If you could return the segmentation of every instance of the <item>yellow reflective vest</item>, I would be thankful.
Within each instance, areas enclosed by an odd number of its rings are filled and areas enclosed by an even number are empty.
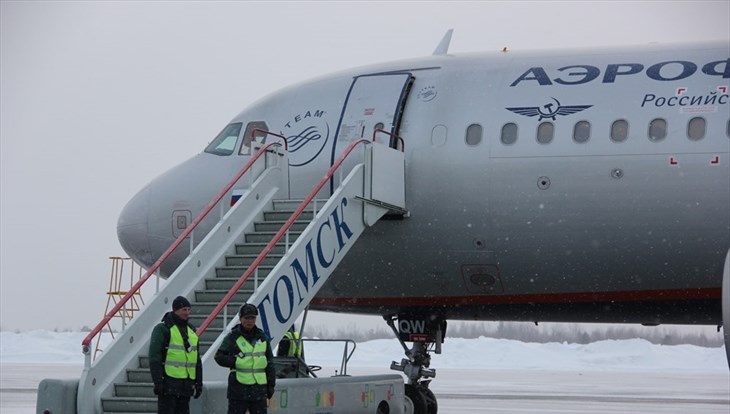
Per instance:
[[[190,378],[191,379],[196,379],[196,369],[198,358],[198,337],[194,331],[187,325],[188,341],[190,345],[190,349],[185,348],[182,335],[177,325],[170,327],[170,340],[165,361],[165,374],[170,377],[180,379]]]
[[[291,331],[287,331],[284,335],[284,339],[288,339],[289,343],[288,356],[291,357],[301,357],[302,353],[302,348],[299,334]]]
[[[267,384],[267,379],[265,370],[267,366],[266,351],[267,343],[264,341],[255,341],[253,346],[240,335],[235,341],[241,353],[236,357],[235,369],[237,382],[245,385],[262,384]]]

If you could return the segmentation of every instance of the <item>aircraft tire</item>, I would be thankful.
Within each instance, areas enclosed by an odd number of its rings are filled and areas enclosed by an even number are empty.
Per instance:
[[[437,400],[435,396],[432,391],[428,388],[424,388],[425,396],[427,407],[427,413],[430,414],[437,414],[438,410],[438,405]]]
[[[381,402],[378,406],[376,413],[377,414],[390,414],[390,410],[389,406],[385,401],[381,401]]]
[[[428,414],[426,398],[424,394],[419,387],[409,384],[405,384],[405,397],[404,399],[405,403],[404,414]]]

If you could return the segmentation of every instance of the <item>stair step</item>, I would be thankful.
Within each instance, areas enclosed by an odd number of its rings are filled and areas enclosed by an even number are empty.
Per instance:
[[[217,289],[215,290],[195,291],[195,302],[219,302],[227,295],[229,290]],[[233,296],[231,300],[242,303],[247,301],[251,296],[251,292],[243,291],[237,291]]]
[[[196,317],[201,315],[205,318],[212,313],[214,309],[218,306],[219,302],[201,302],[194,303],[191,309],[191,317],[195,316]],[[228,315],[235,315],[239,312],[240,306],[245,302],[237,301],[234,299],[226,306]],[[222,316],[223,312],[223,308],[220,313]]]
[[[242,266],[247,267],[253,264],[259,254],[238,254],[226,256],[226,266]],[[283,256],[283,254],[275,254],[270,252],[263,260],[260,265],[267,265],[272,266],[276,264]],[[264,245],[259,252],[263,249]]]
[[[273,239],[277,232],[256,232],[252,233],[245,234],[245,243],[269,243]],[[302,231],[289,231],[289,243],[290,245],[298,238]],[[285,243],[286,239],[286,234],[276,243]]]
[[[115,384],[115,397],[133,397],[152,398],[156,398],[154,391],[154,384],[150,382],[151,383],[131,383],[128,382],[124,383],[119,383]]]
[[[203,338],[200,338],[201,341],[210,339],[205,336],[212,333],[214,336],[212,339],[216,339],[224,330],[225,329],[222,324],[211,324],[206,330],[203,334]]]
[[[276,200],[274,204],[274,211],[264,212],[264,222],[253,223],[255,231],[244,236],[245,243],[235,245],[235,254],[225,256],[225,266],[215,268],[215,277],[207,276],[205,283],[206,290],[195,291],[190,320],[191,324],[198,327],[205,321],[232,287],[248,269],[267,245],[291,216],[292,212],[299,207],[301,200]],[[238,317],[239,307],[250,298],[257,283],[262,283],[274,267],[285,254],[285,245],[287,237],[289,246],[293,244],[313,219],[313,208],[311,204],[292,225],[287,236],[283,237],[260,263],[256,281],[253,274],[244,283],[225,308],[225,322],[222,310],[198,340],[201,354],[207,352],[215,341],[227,330],[226,325]],[[114,384],[114,397],[102,398],[102,408],[104,413],[128,414],[135,413],[155,413],[157,409],[157,399],[154,394],[152,380],[149,368],[149,357],[145,355],[138,355],[139,368],[126,370],[127,382]],[[318,210],[325,204],[326,200],[316,200],[316,206]]]
[[[252,254],[258,256],[267,245],[267,243],[249,243],[245,244],[235,244],[235,253],[238,255],[247,255]],[[269,254],[283,255],[285,251],[285,247],[283,242],[276,245],[270,250]]]
[[[197,328],[200,327],[205,320],[208,316],[207,314],[205,315],[197,315],[195,316],[191,315],[188,321],[190,323]],[[217,317],[211,322],[210,326],[223,326],[223,311],[221,311]],[[232,312],[227,314],[227,320],[229,323],[231,319],[238,318],[238,314],[236,309],[236,312]]]
[[[138,368],[134,369],[127,369],[127,381],[131,383],[151,383],[153,382],[151,374],[149,368]]]
[[[281,212],[292,212],[296,210],[301,204],[305,200],[301,199],[284,199],[280,200],[273,200],[274,211]],[[317,211],[321,210],[322,206],[329,200],[326,199],[316,199],[311,201],[305,210],[311,212],[315,203]]]
[[[134,413],[127,411],[102,411],[101,414],[137,414],[144,413],[155,414],[157,413],[157,409],[155,407],[155,411],[142,411]]]
[[[254,227],[256,232],[278,232],[286,221],[272,220],[270,221],[254,223]],[[296,231],[300,232],[304,230],[309,224],[311,220],[296,220],[289,229],[292,231]]]
[[[200,353],[205,354],[210,348],[214,341],[215,340],[209,340],[205,341],[201,340],[199,342]]]
[[[266,222],[279,221],[287,221],[291,217],[293,210],[291,211],[274,211],[264,212],[264,219]],[[306,221],[311,221],[313,217],[313,213],[311,209],[303,211],[297,219],[297,221],[301,220]]]
[[[228,278],[232,277],[235,278],[239,278],[245,273],[248,268],[247,266],[226,266],[222,267],[216,267],[216,277]],[[273,265],[260,265],[258,268],[259,280],[263,280],[273,268]]]
[[[157,398],[141,397],[111,397],[109,398],[102,398],[102,408],[104,412],[110,412],[114,413],[125,412],[142,413],[140,412],[153,413],[157,412]]]
[[[229,290],[241,279],[238,277],[217,277],[210,279],[206,279],[205,286],[207,290]],[[255,282],[253,274],[252,275],[246,280],[239,290],[239,292],[247,292],[251,295],[254,291]],[[264,280],[259,277],[259,284]]]
[[[209,341],[215,340],[220,333],[224,330],[223,319],[216,319],[206,328],[205,332],[203,332],[202,336],[199,336],[199,341]],[[234,317],[238,321],[238,315],[229,316],[228,322],[229,324]]]

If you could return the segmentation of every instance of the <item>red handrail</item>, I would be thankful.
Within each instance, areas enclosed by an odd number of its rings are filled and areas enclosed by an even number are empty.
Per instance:
[[[356,146],[362,143],[370,143],[365,138],[352,142],[334,164],[330,168],[324,177],[299,206],[281,228],[278,232],[262,251],[251,265],[233,286],[208,317],[200,326],[196,332],[199,338],[235,294],[251,275],[277,243],[284,235],[307,206],[326,183],[331,179],[335,172],[349,155]]]
[[[282,146],[277,141],[266,145],[260,149],[238,173],[208,205],[173,243],[134,286],[130,290],[121,300],[96,326],[82,341],[82,349],[83,353],[89,352],[88,346],[93,339],[124,305],[141,287],[182,242],[190,235],[195,228],[209,213],[236,183],[251,167],[255,162],[273,146]]]
[[[394,138],[396,138],[396,140],[400,140],[402,148],[401,151],[404,152],[405,147],[405,143],[403,138],[397,135],[382,129],[375,129],[373,132],[373,136],[372,141],[375,142],[376,140],[376,134],[379,132],[384,133]],[[396,150],[397,148],[397,143],[396,145]]]
[[[285,146],[285,150],[288,151],[288,140],[285,136],[271,132],[267,130],[256,128],[254,130],[253,128],[251,135],[253,140],[255,141],[255,133],[258,132],[263,132],[267,135],[272,135],[276,137],[281,138],[284,142]]]

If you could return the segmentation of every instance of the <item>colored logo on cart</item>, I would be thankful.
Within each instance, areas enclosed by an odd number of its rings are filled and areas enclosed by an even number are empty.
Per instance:
[[[323,408],[329,408],[335,406],[335,391],[323,391],[318,390],[315,396],[315,405],[318,409],[316,411],[317,414],[324,414],[331,413],[333,410],[320,410]]]

